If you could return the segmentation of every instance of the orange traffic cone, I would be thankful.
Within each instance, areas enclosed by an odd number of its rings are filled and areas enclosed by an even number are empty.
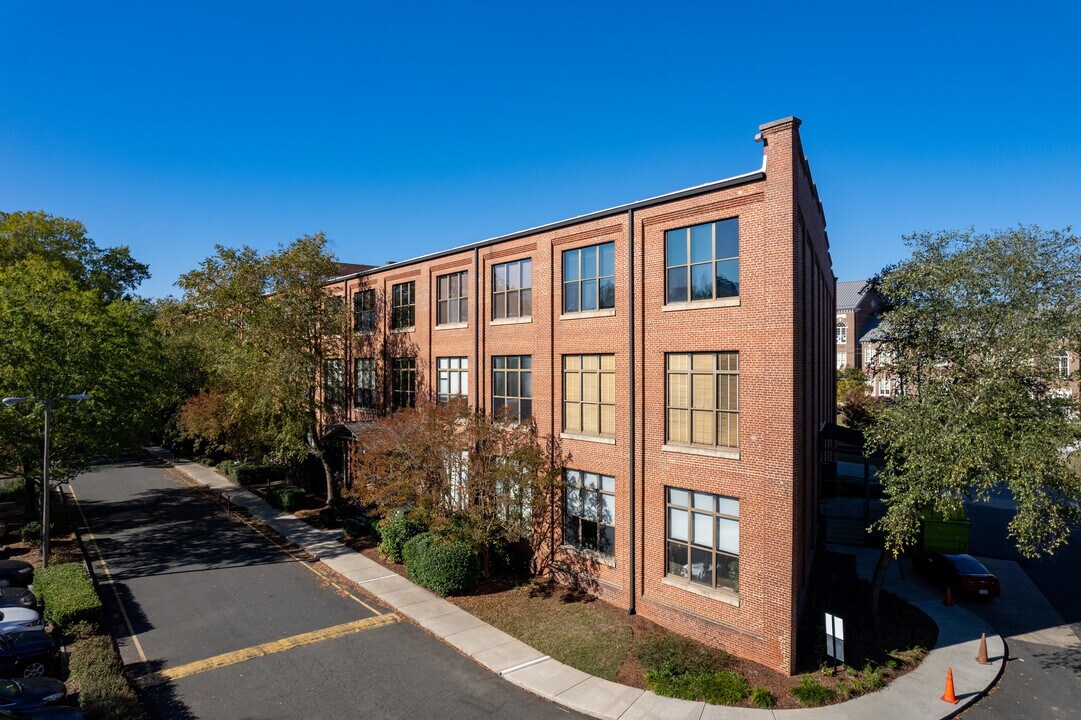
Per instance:
[[[986,634],[981,632],[981,639],[977,659],[977,663],[985,665],[991,664],[988,658],[986,642]]]
[[[945,692],[941,699],[952,704],[957,704],[959,701],[955,694],[954,685],[952,674],[952,667],[947,669]]]
[[[952,591],[951,586],[947,585],[944,602],[944,605],[949,606],[953,605],[952,595]]]

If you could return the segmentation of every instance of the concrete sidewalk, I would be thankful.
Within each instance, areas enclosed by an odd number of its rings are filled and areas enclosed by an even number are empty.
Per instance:
[[[195,481],[222,492],[261,521],[379,599],[384,604],[510,682],[534,694],[593,717],[626,720],[724,720],[733,719],[769,720],[789,718],[804,720],[895,720],[917,718],[930,720],[954,716],[985,693],[1001,674],[1006,656],[1003,639],[975,615],[957,606],[945,607],[940,596],[903,579],[894,562],[884,588],[924,611],[940,628],[937,643],[918,668],[895,680],[882,690],[843,703],[815,709],[771,710],[728,707],[661,697],[649,691],[609,682],[564,665],[475,617],[339,542],[340,531],[321,531],[285,512],[276,510],[250,491],[236,486],[215,471],[197,463],[181,460],[174,467]],[[942,701],[947,667],[952,667],[958,706]],[[875,552],[857,552],[857,566],[862,575],[873,569]],[[975,663],[981,632],[986,632],[990,666]],[[169,462],[171,454],[162,448],[147,448],[156,457]]]

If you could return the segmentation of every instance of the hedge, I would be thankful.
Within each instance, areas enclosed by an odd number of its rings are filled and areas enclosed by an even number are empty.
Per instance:
[[[378,528],[381,540],[379,546],[381,552],[390,560],[397,563],[403,562],[403,547],[408,540],[426,531],[426,526],[422,522],[410,518],[403,513],[399,512],[388,517],[380,522]]]
[[[264,484],[285,478],[285,468],[279,465],[257,463],[244,461],[231,463],[227,468],[226,473],[232,481],[239,485],[244,486],[259,484]]]
[[[304,493],[303,488],[295,485],[288,484],[270,488],[267,492],[267,500],[272,505],[289,513],[295,506],[298,500]]]
[[[110,637],[100,635],[83,639],[74,645],[70,657],[70,678],[79,688],[79,706],[91,720],[143,720],[146,716],[138,698],[123,674],[123,668]]]
[[[403,547],[403,557],[410,576],[414,581],[440,595],[459,594],[466,592],[475,585],[479,574],[480,564],[477,555],[469,543],[462,541],[448,541],[429,533],[422,533],[408,540]]]
[[[724,670],[718,672],[700,671],[689,671],[677,665],[667,663],[660,668],[646,671],[645,680],[647,687],[658,695],[694,701],[704,701],[711,704],[726,705],[734,705],[741,702],[750,695],[751,691],[746,679],[735,672]]]
[[[36,571],[34,578],[34,590],[39,599],[44,603],[44,620],[58,627],[63,631],[78,622],[86,622],[98,628],[102,615],[102,605],[85,566],[80,563],[65,563],[50,566]]]

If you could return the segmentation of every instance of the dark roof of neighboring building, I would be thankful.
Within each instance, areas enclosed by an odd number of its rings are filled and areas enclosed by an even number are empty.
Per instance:
[[[838,312],[850,310],[854,310],[861,300],[869,286],[869,282],[865,280],[836,282],[836,308]]]
[[[881,341],[884,336],[884,327],[881,319],[879,315],[875,314],[871,318],[865,327],[859,339],[859,342],[872,342]]]
[[[362,272],[373,269],[376,266],[368,264],[363,264],[341,262],[337,263],[339,269],[338,276]]]

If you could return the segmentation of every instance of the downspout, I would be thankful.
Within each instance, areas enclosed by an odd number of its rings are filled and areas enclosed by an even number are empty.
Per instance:
[[[629,604],[627,610],[627,615],[634,615],[636,611],[636,522],[635,510],[636,462],[635,436],[636,432],[635,335],[634,288],[634,253],[633,249],[634,227],[634,209],[629,209],[627,218],[628,228],[627,232],[628,252],[628,293],[629,361],[629,415],[630,419],[629,438],[629,509]]]
[[[476,366],[472,371],[474,390],[474,410],[479,411],[483,407],[480,395],[480,376],[482,372],[483,364],[480,357],[479,345],[480,323],[480,316],[479,312],[481,299],[480,288],[479,247],[475,247],[473,261],[474,291],[473,304],[474,308],[473,337],[474,362]]]

